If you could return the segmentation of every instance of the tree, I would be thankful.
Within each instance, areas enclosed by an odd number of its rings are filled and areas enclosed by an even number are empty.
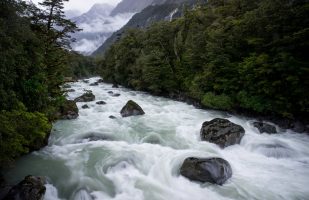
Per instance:
[[[45,47],[44,52],[45,50],[44,62],[47,69],[47,82],[49,86],[48,90],[51,96],[55,96],[59,95],[59,86],[63,80],[62,72],[65,68],[67,64],[67,51],[71,48],[70,44],[75,41],[70,34],[80,30],[77,27],[75,23],[65,18],[64,12],[63,10],[64,6],[64,2],[67,2],[69,0],[45,0],[41,3],[39,3],[44,9],[36,16],[38,17],[36,26],[40,29],[39,31],[44,39]]]

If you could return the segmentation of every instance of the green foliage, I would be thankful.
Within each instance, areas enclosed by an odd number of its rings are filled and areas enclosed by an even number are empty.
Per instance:
[[[84,56],[75,52],[71,52],[68,57],[68,66],[63,73],[67,77],[71,77],[75,79],[80,78],[90,77],[91,76],[96,75],[97,71],[98,71],[96,62],[94,58],[90,57]]]
[[[183,18],[167,22],[157,23],[143,30],[132,30],[126,34],[106,52],[104,59],[100,63],[100,73],[104,78],[124,85],[162,95],[180,93],[198,100],[207,107],[226,110],[244,110],[256,113],[280,115],[286,117],[308,117],[309,99],[309,58],[307,54],[309,50],[308,35],[309,31],[309,3],[305,1],[276,0],[272,1],[264,0],[226,0],[224,1],[210,1],[205,5],[196,7],[192,10],[185,10]]]
[[[19,110],[3,111],[0,112],[0,139],[0,166],[7,166],[12,163],[15,159],[31,150],[37,150],[44,144],[46,144],[46,137],[51,129],[51,125],[45,115],[41,113],[37,112],[27,112],[21,103]]]
[[[0,56],[1,60],[0,65],[0,111],[0,169],[7,166],[7,163],[11,163],[21,155],[33,150],[37,150],[45,144],[51,128],[51,121],[55,119],[54,115],[63,102],[62,93],[58,85],[63,84],[63,79],[67,70],[69,53],[67,49],[71,40],[69,34],[77,30],[76,25],[68,20],[64,19],[62,8],[64,0],[45,0],[41,3],[45,11],[38,8],[33,4],[18,0],[1,0],[0,5]]]
[[[224,110],[230,110],[233,108],[233,104],[232,99],[228,96],[224,94],[218,95],[213,94],[212,92],[209,92],[205,94],[202,99],[202,105],[208,107],[208,108]]]

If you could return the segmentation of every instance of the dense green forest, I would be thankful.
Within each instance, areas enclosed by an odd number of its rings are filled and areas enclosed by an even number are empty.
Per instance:
[[[46,0],[41,3],[42,10],[38,8],[33,4],[18,0],[1,0],[0,5],[0,119],[0,167],[9,166],[16,158],[30,151],[38,149],[47,143],[48,136],[51,129],[51,123],[55,118],[55,114],[60,106],[64,103],[63,93],[59,87],[63,82],[66,76],[70,76],[74,78],[89,75],[94,69],[94,62],[90,58],[86,58],[70,51],[70,44],[73,40],[69,34],[79,30],[75,24],[64,18],[63,7],[64,0]],[[90,66],[89,70],[85,69],[86,66]]]
[[[100,73],[105,80],[113,82],[139,90],[147,91],[154,94],[170,96],[181,95],[196,99],[205,107],[231,111],[240,111],[258,114],[279,116],[289,118],[308,118],[309,104],[309,59],[308,55],[309,49],[308,41],[309,31],[309,3],[305,0],[292,1],[288,0],[209,0],[208,4],[197,6],[192,10],[185,9],[183,17],[169,22],[161,22],[154,24],[146,29],[129,30],[122,39],[111,46],[100,63]]]

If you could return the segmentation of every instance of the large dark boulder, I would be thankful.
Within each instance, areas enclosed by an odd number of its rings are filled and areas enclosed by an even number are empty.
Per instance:
[[[180,169],[180,174],[186,177],[191,180],[196,181],[202,182],[203,183],[208,182],[221,185],[227,181],[232,175],[232,170],[230,164],[225,160],[221,158],[198,158],[190,157],[186,159],[185,160]]]
[[[95,94],[94,96],[92,92],[87,92],[85,93],[79,97],[78,97],[73,101],[78,102],[87,102],[94,101],[95,99]]]
[[[19,183],[15,186],[11,188],[7,195],[5,196],[3,200],[43,200],[46,191],[46,187],[44,186],[45,182],[45,180],[43,177],[27,176],[24,180]]]
[[[233,123],[226,119],[223,119],[217,118],[210,121],[207,121],[203,123],[202,127],[200,132],[201,140],[206,141],[217,144],[218,145],[222,148],[232,145],[237,144],[239,144],[245,132],[244,128],[239,125]]]
[[[267,123],[263,122],[254,122],[253,125],[255,127],[259,130],[260,133],[274,134],[277,133],[276,128],[276,127]]]
[[[62,106],[60,107],[59,118],[62,119],[76,119],[79,115],[78,113],[79,111],[75,101],[70,100],[66,100]]]
[[[141,107],[135,102],[131,100],[129,100],[125,106],[124,106],[120,112],[120,115],[121,113],[122,117],[126,117],[140,115],[144,115],[145,113]]]

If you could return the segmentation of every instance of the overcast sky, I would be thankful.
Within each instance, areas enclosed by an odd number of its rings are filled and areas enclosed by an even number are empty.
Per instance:
[[[91,7],[93,5],[96,3],[107,3],[111,5],[115,5],[121,1],[122,0],[70,0],[70,1],[65,3],[65,10],[79,10],[80,12],[84,12],[88,11]],[[41,2],[43,0],[31,0],[35,3]]]

